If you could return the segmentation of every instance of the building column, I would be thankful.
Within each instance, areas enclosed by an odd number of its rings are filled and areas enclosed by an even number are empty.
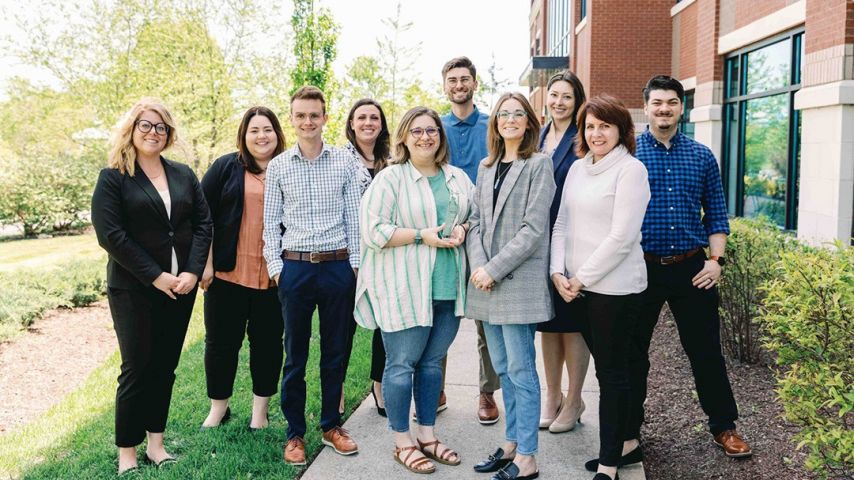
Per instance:
[[[720,165],[722,157],[722,146],[723,130],[721,101],[722,97],[722,82],[714,81],[704,83],[696,86],[694,96],[695,105],[692,111],[690,120],[695,126],[694,136],[695,140],[709,147]]]
[[[854,80],[843,80],[804,88],[795,95],[795,107],[801,111],[802,119],[801,151],[799,189],[798,238],[810,244],[818,245],[838,238],[848,245],[851,239],[854,210]],[[854,45],[845,45],[850,52]]]

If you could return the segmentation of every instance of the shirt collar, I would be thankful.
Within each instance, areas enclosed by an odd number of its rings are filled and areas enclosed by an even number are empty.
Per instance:
[[[411,161],[407,161],[404,165],[409,171],[412,178],[415,183],[422,178],[428,178],[421,173],[418,169],[413,166]],[[440,166],[440,168],[444,174],[446,183],[450,182],[451,178],[455,177],[455,172],[453,168],[447,163]]]
[[[659,142],[651,132],[648,125],[645,131],[641,137],[646,140],[650,146],[657,147],[665,148],[664,145]],[[684,139],[684,135],[681,131],[677,130],[676,134],[670,139],[671,147],[672,148],[675,146],[680,144]]]
[[[302,153],[297,142],[295,144],[290,150],[289,154],[289,158],[296,158],[305,161],[309,161]],[[332,151],[330,147],[323,141],[321,152],[317,159],[325,158],[323,157]]]
[[[478,120],[480,116],[480,113],[476,105],[475,105],[471,114],[464,119],[458,119],[452,110],[449,114],[454,121],[454,125],[464,124],[472,126],[476,125]]]

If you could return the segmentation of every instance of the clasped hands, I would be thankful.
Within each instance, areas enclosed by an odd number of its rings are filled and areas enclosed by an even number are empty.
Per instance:
[[[578,297],[583,295],[581,291],[584,285],[575,277],[569,278],[562,274],[558,273],[553,273],[551,278],[557,292],[565,302],[569,303]]]
[[[439,232],[444,228],[444,224],[435,227],[425,228],[420,230],[423,244],[437,248],[453,248],[459,246],[464,242],[466,235],[466,231],[462,225],[456,225],[452,230],[451,236],[447,238],[443,238],[439,236]]]
[[[187,272],[182,272],[177,276],[171,274],[167,272],[163,272],[154,280],[153,285],[172,299],[177,299],[176,295],[183,295],[192,291],[196,284],[198,278],[195,274]]]
[[[469,280],[474,286],[480,290],[487,292],[491,291],[494,286],[496,282],[484,268],[485,267],[477,267],[472,273]]]

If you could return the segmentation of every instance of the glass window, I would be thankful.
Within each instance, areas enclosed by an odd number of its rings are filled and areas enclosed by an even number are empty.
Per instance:
[[[792,66],[792,48],[790,39],[785,40],[765,47],[747,54],[746,85],[746,95],[772,90],[788,86],[790,79],[790,70]]]
[[[579,22],[585,18],[586,16],[586,6],[587,0],[580,0],[580,9]]]
[[[761,215],[788,229],[795,229],[798,198],[797,180],[800,157],[800,116],[793,106],[794,95],[799,89],[801,62],[803,52],[802,31],[782,35],[764,44],[735,53],[725,60],[725,76],[723,174],[728,208],[731,214],[752,217]]]
[[[690,120],[691,111],[693,110],[694,102],[694,91],[692,90],[684,93],[683,101],[683,113],[680,122],[680,131],[691,138],[694,138],[695,126]]]

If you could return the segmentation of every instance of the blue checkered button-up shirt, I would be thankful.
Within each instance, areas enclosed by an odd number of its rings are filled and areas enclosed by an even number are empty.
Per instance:
[[[349,152],[324,145],[320,156],[313,160],[306,159],[296,145],[272,160],[267,167],[264,206],[264,255],[271,278],[280,272],[283,265],[281,254],[283,250],[307,252],[326,251],[348,248],[350,264],[354,269],[359,267],[359,234],[358,213],[361,191],[358,182],[357,166]],[[283,234],[280,225],[285,227]]]
[[[708,236],[718,233],[730,233],[719,167],[710,149],[679,132],[672,138],[669,150],[647,130],[638,137],[636,157],[647,167],[651,196],[642,227],[642,247],[645,252],[660,256],[678,255],[708,245]]]

